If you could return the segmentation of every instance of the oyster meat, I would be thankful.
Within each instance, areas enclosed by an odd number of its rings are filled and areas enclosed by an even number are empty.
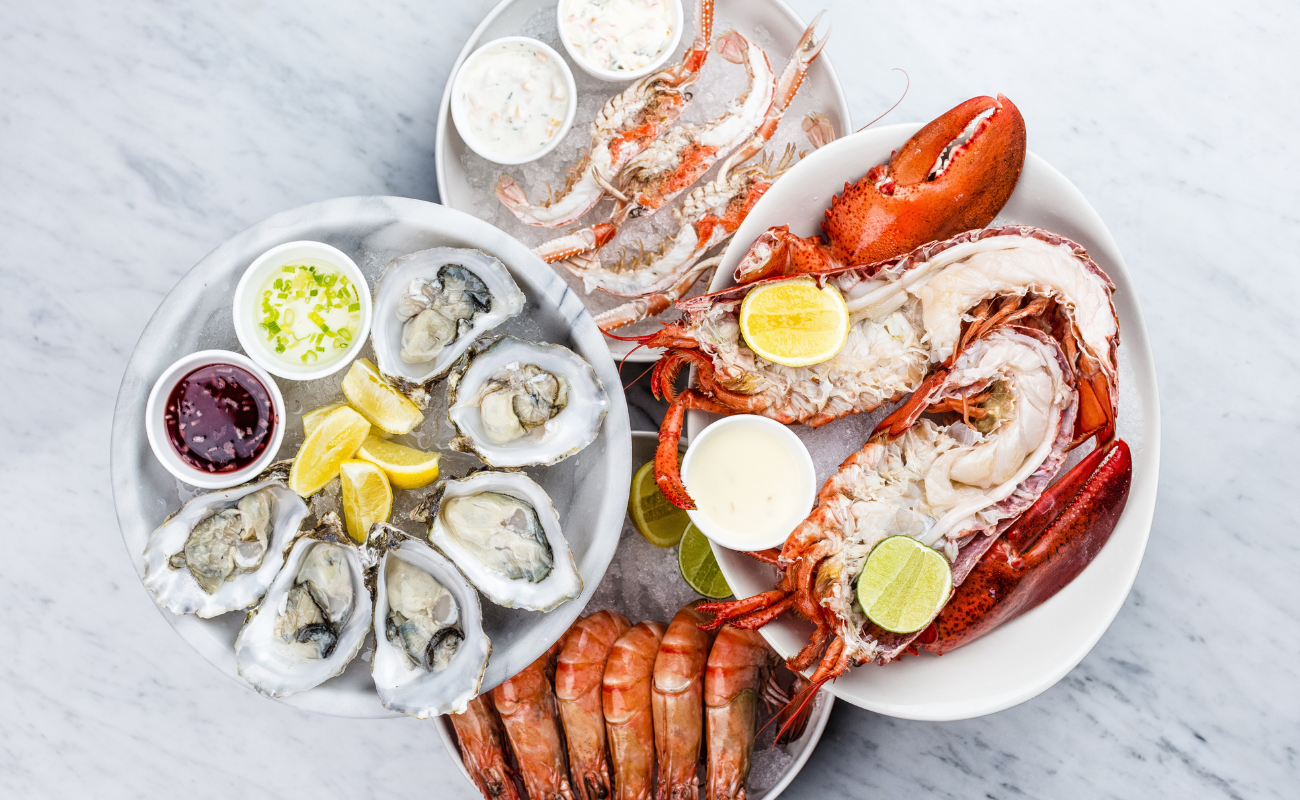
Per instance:
[[[262,694],[277,697],[309,689],[342,672],[359,651],[372,624],[369,609],[362,606],[371,599],[363,578],[368,554],[350,542],[336,513],[326,514],[320,527],[296,541],[281,571],[257,608],[249,615],[235,642],[235,656],[239,674]]]
[[[387,551],[381,559],[377,577],[374,625],[377,632],[372,668],[376,688],[385,707],[417,717],[464,711],[469,701],[477,695],[492,647],[482,627],[481,610],[476,593],[451,563],[423,543],[390,526],[375,526],[388,541]]]
[[[455,563],[468,580],[493,603],[506,607],[548,611],[581,594],[582,584],[551,500],[540,486],[521,473],[482,470],[459,480],[441,481],[432,496],[412,512],[412,516],[428,523],[430,542]]]
[[[390,263],[375,287],[375,309],[372,338],[377,364],[384,376],[409,395],[424,401],[429,385],[443,377],[476,338],[522,311],[526,299],[501,261],[478,250],[441,247],[401,256]]]
[[[459,435],[452,440],[453,448],[473,453],[492,467],[508,467],[554,464],[581,450],[596,438],[609,406],[608,398],[592,367],[583,359],[564,346],[536,344],[507,335],[482,342],[451,374],[448,381],[449,417]]]
[[[284,561],[284,554],[308,513],[305,501],[286,487],[287,467],[277,465],[251,484],[195,497],[152,534],[144,552],[145,572],[144,585],[159,604],[177,614],[195,613],[203,619],[254,605],[268,589]]]

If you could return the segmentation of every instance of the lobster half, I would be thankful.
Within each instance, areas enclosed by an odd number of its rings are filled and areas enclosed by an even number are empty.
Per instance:
[[[762,414],[786,423],[821,424],[910,395],[822,488],[817,506],[780,551],[757,555],[782,571],[776,588],[750,598],[706,606],[718,623],[756,629],[791,609],[816,625],[809,645],[789,661],[794,670],[818,666],[800,702],[853,664],[888,661],[921,648],[943,653],[972,640],[1047,599],[1078,574],[1106,542],[1127,499],[1132,464],[1127,445],[1115,437],[1118,325],[1112,301],[1113,283],[1077,243],[1040,229],[1014,226],[968,232],[873,266],[812,273],[815,280],[838,287],[850,310],[850,340],[838,356],[812,367],[787,368],[755,358],[739,338],[738,305],[753,284],[683,301],[683,321],[646,338],[646,344],[669,347],[654,374],[653,388],[673,401],[660,435],[655,475],[666,496],[680,505],[692,505],[672,457],[686,409]],[[918,634],[898,635],[876,628],[853,602],[853,584],[874,544],[895,533],[908,533],[948,555],[957,589],[934,621]],[[1052,484],[1071,449],[1092,439],[1098,446],[1060,481]],[[696,387],[674,395],[673,378],[687,363],[696,367]]]

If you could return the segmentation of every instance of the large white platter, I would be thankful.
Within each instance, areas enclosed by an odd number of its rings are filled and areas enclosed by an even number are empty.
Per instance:
[[[621,384],[601,334],[577,297],[526,247],[487,223],[434,203],[391,197],[359,197],[330,200],[280,213],[229,239],[200,261],[165,298],[141,336],[123,378],[115,412],[111,450],[114,499],[125,546],[138,574],[143,575],[142,552],[150,532],[198,490],[174,479],[153,456],[143,429],[145,400],[155,380],[167,366],[184,354],[210,348],[239,350],[232,323],[231,304],[235,284],[254,258],[277,244],[304,239],[326,242],[351,256],[372,283],[393,257],[437,246],[472,247],[491,253],[504,263],[528,298],[524,313],[495,330],[529,339],[564,344],[589,360],[607,390],[611,404],[598,439],[581,452],[556,465],[526,470],[553,498],[584,584],[583,595],[547,614],[501,608],[483,600],[484,625],[494,647],[482,687],[487,691],[534,660],[569,627],[598,585],[617,546],[630,484],[629,424]],[[310,691],[282,698],[289,705],[336,716],[374,718],[399,716],[380,706],[363,652],[343,674]],[[236,611],[211,620],[159,611],[185,641],[222,673],[238,681],[232,647],[244,615]],[[311,382],[278,381],[286,401],[286,433],[278,458],[292,458],[302,440],[301,413],[340,398],[341,373]],[[442,475],[459,476],[479,464],[476,458],[445,451],[451,432],[441,392],[436,390],[424,423],[404,440],[423,448],[443,450]],[[423,527],[404,518],[419,491],[399,494],[393,522],[419,535]]]
[[[633,623],[652,618],[667,622],[681,605],[697,597],[680,576],[675,548],[659,548],[646,541],[636,529],[630,518],[625,518],[618,549],[599,587],[592,597],[586,614],[609,608],[625,614]],[[758,737],[754,753],[747,795],[752,800],[775,800],[794,780],[815,749],[829,720],[835,699],[827,692],[820,692],[813,701],[804,735],[787,745],[772,748],[770,728]],[[658,441],[657,433],[643,431],[632,432],[632,461],[634,469],[653,459]],[[467,781],[473,782],[464,765],[451,721],[443,717],[437,721],[438,732],[445,746]]]
[[[542,182],[561,186],[566,169],[577,161],[578,152],[589,144],[589,125],[602,104],[629,85],[593,79],[569,60],[578,88],[579,106],[572,128],[554,151],[533,164],[505,167],[490,163],[473,152],[461,139],[450,116],[451,83],[464,60],[482,44],[507,35],[527,35],[544,41],[568,60],[559,40],[555,9],[557,0],[503,0],[489,13],[470,36],[452,68],[442,98],[436,130],[435,154],[440,202],[494,224],[532,247],[563,233],[567,228],[548,229],[521,224],[496,199],[492,191],[498,174],[509,171],[530,194],[543,191]],[[779,72],[807,25],[781,0],[715,0],[714,38],[729,29],[737,29],[764,48],[774,69]],[[827,115],[839,136],[852,129],[848,105],[825,51],[812,66],[767,150],[779,153],[791,142],[801,151],[810,149],[799,125],[804,115],[814,111]],[[718,115],[744,85],[743,69],[711,54],[693,91],[695,96],[682,121],[703,121]],[[623,242],[655,244],[671,225],[672,208],[665,208],[652,218],[630,222],[601,255],[613,258]],[[578,292],[593,315],[626,301],[598,291],[586,294],[579,280],[557,266],[565,281]],[[695,0],[682,0],[690,24],[669,63],[677,62],[694,35]],[[613,201],[605,200],[580,220],[582,225],[606,220]],[[626,357],[633,344],[606,339],[614,358]],[[657,327],[655,323],[643,323],[618,331],[622,334],[645,333]],[[631,361],[654,361],[658,353],[641,348],[630,356]],[[700,184],[716,177],[716,168],[702,177]]]
[[[1098,214],[1067,178],[1031,152],[1015,192],[993,224],[1029,224],[1053,231],[1080,242],[1117,285],[1114,300],[1121,326],[1118,433],[1131,445],[1134,461],[1132,486],[1127,506],[1110,540],[1089,567],[1067,587],[1041,606],[977,641],[942,657],[906,658],[888,665],[857,667],[828,687],[836,696],[858,706],[896,717],[927,720],[955,720],[992,713],[1031,699],[1054,684],[1080,662],[1101,637],[1122,606],[1141,563],[1153,516],[1159,472],[1160,415],[1157,380],[1146,326],[1124,258]],[[901,124],[864,131],[832,143],[803,160],[759,201],[735,235],[709,289],[715,291],[733,285],[732,272],[750,242],[770,225],[785,224],[802,237],[819,233],[823,213],[836,193],[890,156],[921,125]],[[820,483],[835,472],[842,460],[865,443],[882,412],[846,418],[817,429],[792,426],[813,454]],[[725,575],[739,597],[773,588],[775,571],[750,558],[713,545]],[[806,642],[811,626],[786,616],[761,630],[782,655],[792,655]],[[688,416],[687,431],[693,436],[718,417],[693,410]]]

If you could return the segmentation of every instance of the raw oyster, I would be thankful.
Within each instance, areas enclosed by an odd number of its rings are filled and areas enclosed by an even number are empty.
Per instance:
[[[145,587],[160,605],[177,614],[196,613],[199,617],[208,618],[254,605],[265,593],[283,564],[285,553],[309,512],[305,501],[285,486],[288,468],[278,464],[250,484],[196,497],[154,531],[144,551]]]
[[[579,451],[596,439],[610,404],[599,378],[587,362],[564,346],[532,343],[508,335],[480,342],[452,372],[448,379],[449,417],[459,435],[452,440],[452,448],[475,454],[493,468],[554,464]]]
[[[366,562],[374,563],[372,554],[354,544],[346,534],[336,513],[327,514],[318,528],[299,538],[261,603],[249,615],[235,642],[235,659],[240,676],[261,693],[274,698],[309,689],[342,672],[359,651],[371,626],[370,595],[365,583]]]
[[[376,579],[376,598],[373,623],[376,631],[372,676],[384,707],[420,718],[446,713],[461,713],[478,693],[492,646],[483,630],[479,597],[449,561],[420,541],[384,523],[372,529],[372,542],[379,537],[387,538],[386,551],[380,561]]]
[[[422,405],[430,386],[444,376],[476,338],[521,312],[526,299],[501,261],[478,250],[440,247],[409,254],[392,260],[377,283],[374,294],[375,309],[372,338],[378,368],[385,377]]]
[[[454,562],[467,579],[493,603],[506,607],[548,611],[581,594],[582,584],[552,502],[543,489],[522,473],[482,470],[461,479],[442,481],[431,496],[411,513],[411,517],[429,524],[428,541]]]

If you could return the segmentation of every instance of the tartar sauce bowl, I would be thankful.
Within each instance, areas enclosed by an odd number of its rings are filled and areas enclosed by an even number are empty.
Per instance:
[[[283,439],[285,430],[285,406],[283,397],[272,375],[248,357],[237,352],[222,350],[204,350],[182,357],[167,368],[156,381],[148,397],[145,410],[145,429],[147,438],[156,458],[174,476],[187,484],[206,489],[224,489],[247,482],[267,468],[275,460]],[[165,409],[172,391],[183,378],[198,369],[217,364],[229,364],[243,369],[252,374],[265,387],[270,398],[275,417],[271,427],[271,440],[258,458],[244,468],[226,473],[208,473],[186,463],[176,452],[169,439],[164,418]]]
[[[815,468],[809,452],[799,437],[782,424],[762,416],[748,414],[726,417],[712,423],[691,441],[681,465],[683,480],[698,508],[687,512],[692,521],[707,538],[719,545],[736,551],[756,551],[780,546],[814,506],[817,490]],[[733,530],[707,512],[708,498],[702,491],[707,487],[706,476],[697,472],[705,468],[699,454],[707,452],[710,439],[749,428],[770,436],[784,446],[790,457],[785,466],[753,460],[739,453],[734,454],[735,463],[744,460],[744,469],[756,469],[777,479],[780,485],[789,490],[787,512],[779,519],[772,519],[767,531]]]
[[[354,261],[340,250],[324,243],[312,241],[293,241],[274,247],[257,258],[244,273],[235,290],[232,309],[235,332],[242,348],[263,369],[278,377],[298,381],[314,380],[333,374],[348,365],[364,346],[370,332],[372,320],[372,299],[366,278]],[[336,355],[334,350],[325,351],[329,358],[305,364],[294,364],[277,357],[260,324],[262,311],[259,293],[271,275],[286,266],[303,263],[312,264],[321,262],[335,268],[355,286],[358,296],[360,319],[349,345]]]
[[[671,29],[668,39],[654,59],[636,70],[610,69],[591,63],[571,40],[566,23],[567,10],[573,0],[557,0],[557,23],[562,44],[568,54],[583,71],[591,76],[605,81],[616,82],[635,80],[646,76],[662,68],[678,46],[683,35],[684,23],[684,12],[681,0],[661,0],[668,6]]]
[[[572,72],[562,56],[543,42],[524,36],[507,36],[485,43],[466,58],[459,69],[452,84],[450,106],[453,123],[465,144],[484,159],[503,165],[517,165],[537,160],[553,150],[568,132],[576,116],[577,102],[577,87]],[[544,145],[521,155],[511,155],[500,151],[474,133],[467,99],[466,82],[472,79],[483,60],[492,58],[502,51],[501,45],[522,44],[548,57],[562,75],[567,87],[568,99],[563,121]]]

